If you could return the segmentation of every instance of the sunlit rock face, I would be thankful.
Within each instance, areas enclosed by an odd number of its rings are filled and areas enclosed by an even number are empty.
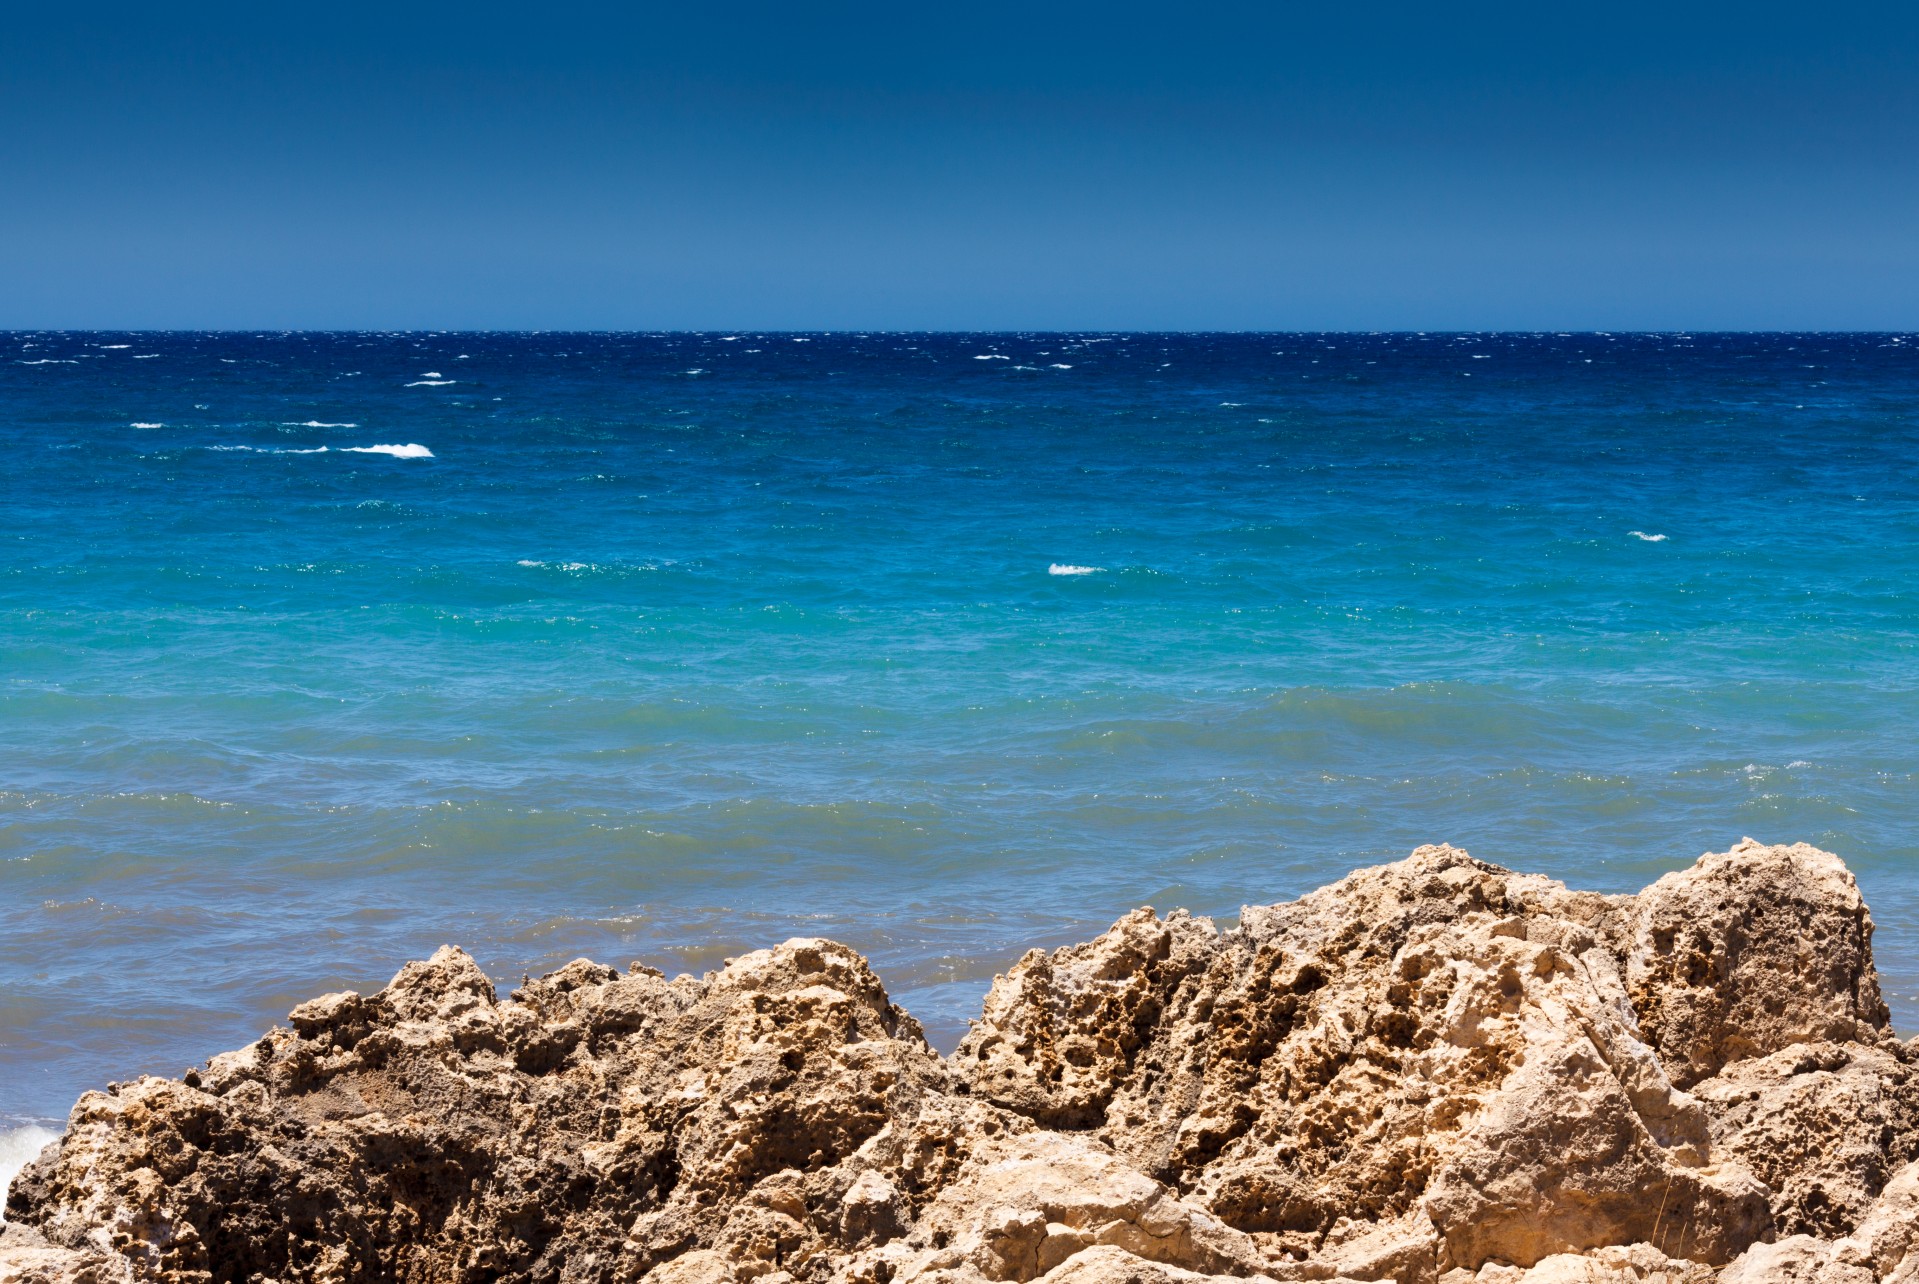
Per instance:
[[[1157,1284],[1213,1278],[1434,1281],[1919,1279],[1919,1090],[1910,1049],[1890,1035],[1871,960],[1871,921],[1849,872],[1827,852],[1746,842],[1629,896],[1597,896],[1431,846],[1288,903],[1248,909],[1230,932],[1183,913],[1134,912],[1092,943],[1028,955],[995,982],[980,1020],[950,1060],[936,1055],[855,951],[823,940],[792,940],[697,979],[576,962],[499,1000],[473,960],[453,947],[406,967],[377,995],[329,994],[294,1009],[289,1025],[176,1081],[147,1078],[81,1097],[62,1137],[16,1180],[0,1245],[0,1279],[201,1282],[642,1281],[662,1284],[1019,1282]]]

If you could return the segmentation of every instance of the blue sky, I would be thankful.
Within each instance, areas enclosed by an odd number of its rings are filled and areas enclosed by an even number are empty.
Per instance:
[[[0,326],[599,328],[1903,328],[1919,326],[1919,13],[1892,5],[858,4],[129,4],[14,10],[0,33]]]

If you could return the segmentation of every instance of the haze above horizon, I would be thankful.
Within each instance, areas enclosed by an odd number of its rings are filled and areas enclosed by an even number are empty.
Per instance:
[[[344,4],[270,12],[223,1],[173,13],[114,1],[79,12],[20,12],[0,37],[0,101],[14,127],[0,137],[0,328],[1307,330],[1907,329],[1919,324],[1919,255],[1910,226],[1919,190],[1919,13],[1897,8],[1630,4],[1552,12],[1506,3],[1448,11],[1393,3],[1337,13],[1296,5],[984,4],[905,11],[870,3],[710,8],[560,2],[533,14],[498,4]]]

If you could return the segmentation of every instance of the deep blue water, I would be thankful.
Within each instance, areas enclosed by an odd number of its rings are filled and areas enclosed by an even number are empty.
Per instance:
[[[1086,938],[1139,902],[1229,916],[1435,840],[1602,890],[1628,890],[1742,836],[1820,843],[1851,861],[1876,912],[1880,960],[1901,1026],[1919,1025],[1919,345],[1885,335],[13,335],[0,347],[0,1122],[60,1117],[80,1089],[237,1047],[315,992],[378,986],[405,960],[457,941],[507,983],[581,955],[694,971],[793,934],[834,936],[868,951],[900,1000],[950,1043],[992,977],[1028,946]]]

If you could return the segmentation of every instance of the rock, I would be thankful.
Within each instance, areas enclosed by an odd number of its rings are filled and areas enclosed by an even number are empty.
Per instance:
[[[949,1062],[934,1053],[857,953],[827,941],[796,939],[696,979],[576,961],[500,1000],[474,960],[451,947],[404,968],[376,995],[328,994],[295,1008],[289,1025],[178,1080],[146,1078],[82,1096],[61,1139],[15,1181],[0,1242],[0,1281],[196,1284],[467,1284],[478,1280],[563,1284],[1186,1284],[1234,1279],[1436,1284],[1919,1280],[1919,1096],[1911,1051],[1890,1036],[1870,957],[1871,923],[1849,873],[1827,853],[1747,843],[1628,896],[1597,896],[1431,846],[1282,905],[1246,908],[1237,928],[1141,909],[1091,943],[1027,955],[994,984],[979,1021]]]
[[[1834,1260],[1831,1245],[1802,1233],[1771,1243],[1754,1244],[1720,1274],[1720,1284],[1877,1284],[1875,1274],[1861,1266]]]
[[[1256,1243],[1124,1162],[1108,1148],[1088,1138],[1038,1131],[1004,1136],[979,1147],[923,1211],[908,1236],[882,1253],[893,1263],[893,1279],[911,1281],[931,1271],[963,1267],[986,1280],[1031,1281],[1082,1251],[1095,1246],[1115,1247],[1141,1259],[1210,1274],[1247,1276],[1260,1273],[1264,1262]]]
[[[1919,1279],[1919,1163],[1913,1163],[1894,1174],[1852,1234],[1834,1245],[1834,1259],[1860,1265],[1885,1284],[1912,1284]]]
[[[1676,1089],[1639,1031],[1623,975],[1635,925],[1633,899],[1603,897],[1484,864],[1451,847],[1425,847],[1398,864],[1362,871],[1291,904],[1246,909],[1239,931],[1218,936],[1202,921],[1131,916],[1098,941],[1049,955],[1027,955],[995,988],[953,1063],[978,1095],[1013,1109],[1089,1129],[1151,1173],[1197,1196],[1227,1223],[1311,1251],[1340,1218],[1379,1224],[1423,1209],[1437,1229],[1445,1265],[1474,1267],[1494,1258],[1526,1265],[1552,1254],[1646,1239],[1723,1263],[1768,1229],[1766,1191],[1747,1173],[1710,1164],[1710,1119],[1697,1101]]]
[[[1884,1038],[1890,1022],[1871,960],[1871,919],[1854,880],[1838,857],[1806,845],[1768,847],[1748,839],[1725,853],[1704,856],[1690,868],[1666,875],[1640,894],[1627,978],[1647,1041],[1659,1054],[1676,1084],[1686,1087],[1739,1060],[1770,1054],[1798,1044],[1822,1041],[1875,1043]]]
[[[239,1275],[276,1279],[465,1279],[475,1275],[627,1280],[692,1250],[718,1250],[751,1275],[800,1262],[848,1234],[845,1197],[882,1153],[891,1164],[878,1178],[907,1191],[936,1187],[969,1146],[1027,1122],[952,1099],[945,1068],[852,950],[804,939],[744,957],[701,982],[574,963],[499,1004],[472,959],[450,948],[404,970],[372,997],[330,996],[295,1009],[293,1024],[179,1082],[147,1079],[81,1098],[58,1148],[18,1178],[9,1207],[57,1244],[120,1254],[141,1278],[187,1282]],[[889,1234],[887,1216],[869,1204],[853,1235]]]
[[[1819,1041],[1735,1063],[1692,1089],[1711,1114],[1715,1152],[1736,1160],[1768,1186],[1775,1234],[1837,1238],[1859,1224],[1896,1170],[1919,1156],[1919,1082],[1906,1047],[1893,1041],[1877,1046]]]
[[[20,1225],[0,1224],[0,1284],[126,1284],[135,1278],[131,1263],[123,1257],[89,1250],[75,1250],[50,1244],[38,1231]]]

